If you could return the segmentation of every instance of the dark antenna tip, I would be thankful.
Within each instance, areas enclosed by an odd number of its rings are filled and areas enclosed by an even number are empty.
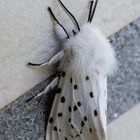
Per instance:
[[[61,0],[58,0],[61,5],[64,9],[64,11],[65,9],[67,13],[71,16],[74,21],[76,25],[78,30],[80,31],[80,27],[75,17],[74,16],[66,7],[62,2]]]
[[[32,64],[33,63],[29,62],[25,65],[29,66],[32,65]]]
[[[92,14],[90,18],[90,22],[91,22],[95,14],[95,11],[97,7],[98,1],[99,0],[96,0],[95,3],[94,7],[93,8]]]
[[[51,15],[55,21],[59,24],[59,22],[56,18],[52,11],[51,7],[48,7],[48,10]]]
[[[52,7],[47,7],[47,9],[50,13],[52,11],[51,8]]]
[[[52,8],[48,7],[46,8],[49,10]]]
[[[55,16],[53,12],[52,11],[51,7],[48,7],[48,10],[51,15],[53,18],[62,29],[63,29],[67,36],[66,38],[68,39],[69,38],[69,34],[68,33],[62,24],[60,24],[60,23],[56,17]]]
[[[94,0],[90,1],[90,8],[88,17],[88,21],[86,22],[90,22],[91,14],[94,1],[92,1]]]
[[[36,64],[29,62],[28,61],[27,66],[40,66],[42,64]]]

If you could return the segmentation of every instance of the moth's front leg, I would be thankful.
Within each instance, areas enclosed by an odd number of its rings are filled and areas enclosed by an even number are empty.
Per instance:
[[[36,98],[37,98],[44,94],[45,93],[46,93],[51,90],[55,88],[58,84],[59,81],[59,77],[58,76],[54,78],[47,86],[44,90],[35,96],[27,100],[26,102],[28,102],[33,99]]]
[[[62,50],[56,54],[51,58],[50,59],[49,61],[38,64],[33,63],[29,62],[28,65],[34,66],[38,66],[51,65],[55,64],[63,58],[64,54],[64,50]]]
[[[58,85],[59,81],[59,77],[58,76],[54,78],[50,83],[50,84],[47,85],[47,86],[41,95],[44,93],[47,93],[48,91],[53,89]],[[39,95],[40,97],[40,94]]]

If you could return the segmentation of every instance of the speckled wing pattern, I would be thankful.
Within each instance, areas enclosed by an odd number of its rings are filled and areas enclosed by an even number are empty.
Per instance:
[[[100,138],[104,133],[105,135],[104,129],[100,130],[101,128],[105,128],[106,126],[106,114],[105,116],[106,108],[106,77],[103,75],[98,75],[93,73],[92,75],[81,75],[67,74],[67,73],[63,71],[61,75],[60,81],[58,86],[57,91],[48,123],[47,132],[47,140],[104,140]],[[98,98],[104,99],[101,105],[99,102]],[[100,126],[100,125],[104,125],[105,126]],[[102,88],[102,90],[99,89]],[[101,119],[104,118],[103,120]]]
[[[106,140],[106,101],[107,97],[106,84],[106,75],[103,74],[90,69],[91,68],[87,68],[83,65],[82,64],[82,60],[79,61],[79,55],[80,57],[79,51],[74,53],[70,53],[76,51],[75,50],[69,49],[65,52],[65,55],[61,62],[62,68],[63,66],[61,73],[59,82],[56,93],[55,98],[50,115],[47,128],[47,132],[46,136],[47,136],[46,140]],[[77,71],[78,70],[71,70],[74,66],[75,63],[77,63],[77,66],[80,65],[81,70]],[[84,72],[80,72],[83,70],[84,68]],[[88,54],[87,57],[85,56],[88,60]]]

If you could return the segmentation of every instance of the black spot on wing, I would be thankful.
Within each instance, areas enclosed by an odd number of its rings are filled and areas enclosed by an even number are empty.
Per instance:
[[[71,127],[73,130],[74,127],[71,123]]]
[[[87,77],[84,79],[89,80],[89,76],[85,76]]]
[[[71,122],[71,118],[70,117],[68,121]]]
[[[87,121],[87,117],[85,115],[84,117],[84,121]]]
[[[80,108],[81,105],[81,102],[77,102],[77,104]]]
[[[63,115],[61,111],[59,114],[58,112],[58,117],[62,117]]]
[[[94,110],[94,115],[97,116],[98,114],[97,110]]]
[[[89,129],[90,133],[92,133],[92,128]]]
[[[74,87],[75,90],[79,87],[75,84]]]
[[[73,111],[72,110],[70,105],[68,108],[69,112]]]
[[[65,101],[65,97],[63,95],[61,98],[61,103],[64,103]]]
[[[85,121],[81,121],[81,127],[83,127],[85,123],[83,122]]]
[[[58,87],[56,91],[56,93],[61,93],[62,89],[61,91],[61,88]]]
[[[95,97],[93,95],[93,93],[92,90],[89,94],[91,98]]]
[[[74,112],[75,111],[77,110],[77,106],[75,105],[73,108]]]
[[[65,136],[65,140],[68,140],[67,136],[66,138]]]
[[[57,127],[55,125],[53,129],[55,131],[57,131]]]
[[[70,83],[72,83],[72,76],[70,79]]]

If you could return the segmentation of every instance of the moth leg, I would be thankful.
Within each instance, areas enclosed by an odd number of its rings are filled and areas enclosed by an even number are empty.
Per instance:
[[[47,86],[44,90],[35,96],[27,100],[26,102],[29,102],[31,100],[39,97],[50,90],[54,88],[58,85],[59,77],[55,77]]]
[[[51,58],[50,59],[49,61],[38,64],[33,63],[29,62],[28,65],[35,66],[40,66],[51,65],[55,64],[62,59],[64,55],[64,51],[63,50],[61,51],[56,54]]]
[[[50,64],[48,65],[52,65],[55,64],[59,61],[64,57],[64,50],[63,50],[59,52],[54,56],[50,59],[48,63]]]
[[[43,91],[33,98],[38,98],[39,97],[45,93],[46,93],[51,90],[53,89],[58,85],[59,77],[57,77],[53,79],[49,84],[48,86],[47,84],[47,86],[44,91]]]

